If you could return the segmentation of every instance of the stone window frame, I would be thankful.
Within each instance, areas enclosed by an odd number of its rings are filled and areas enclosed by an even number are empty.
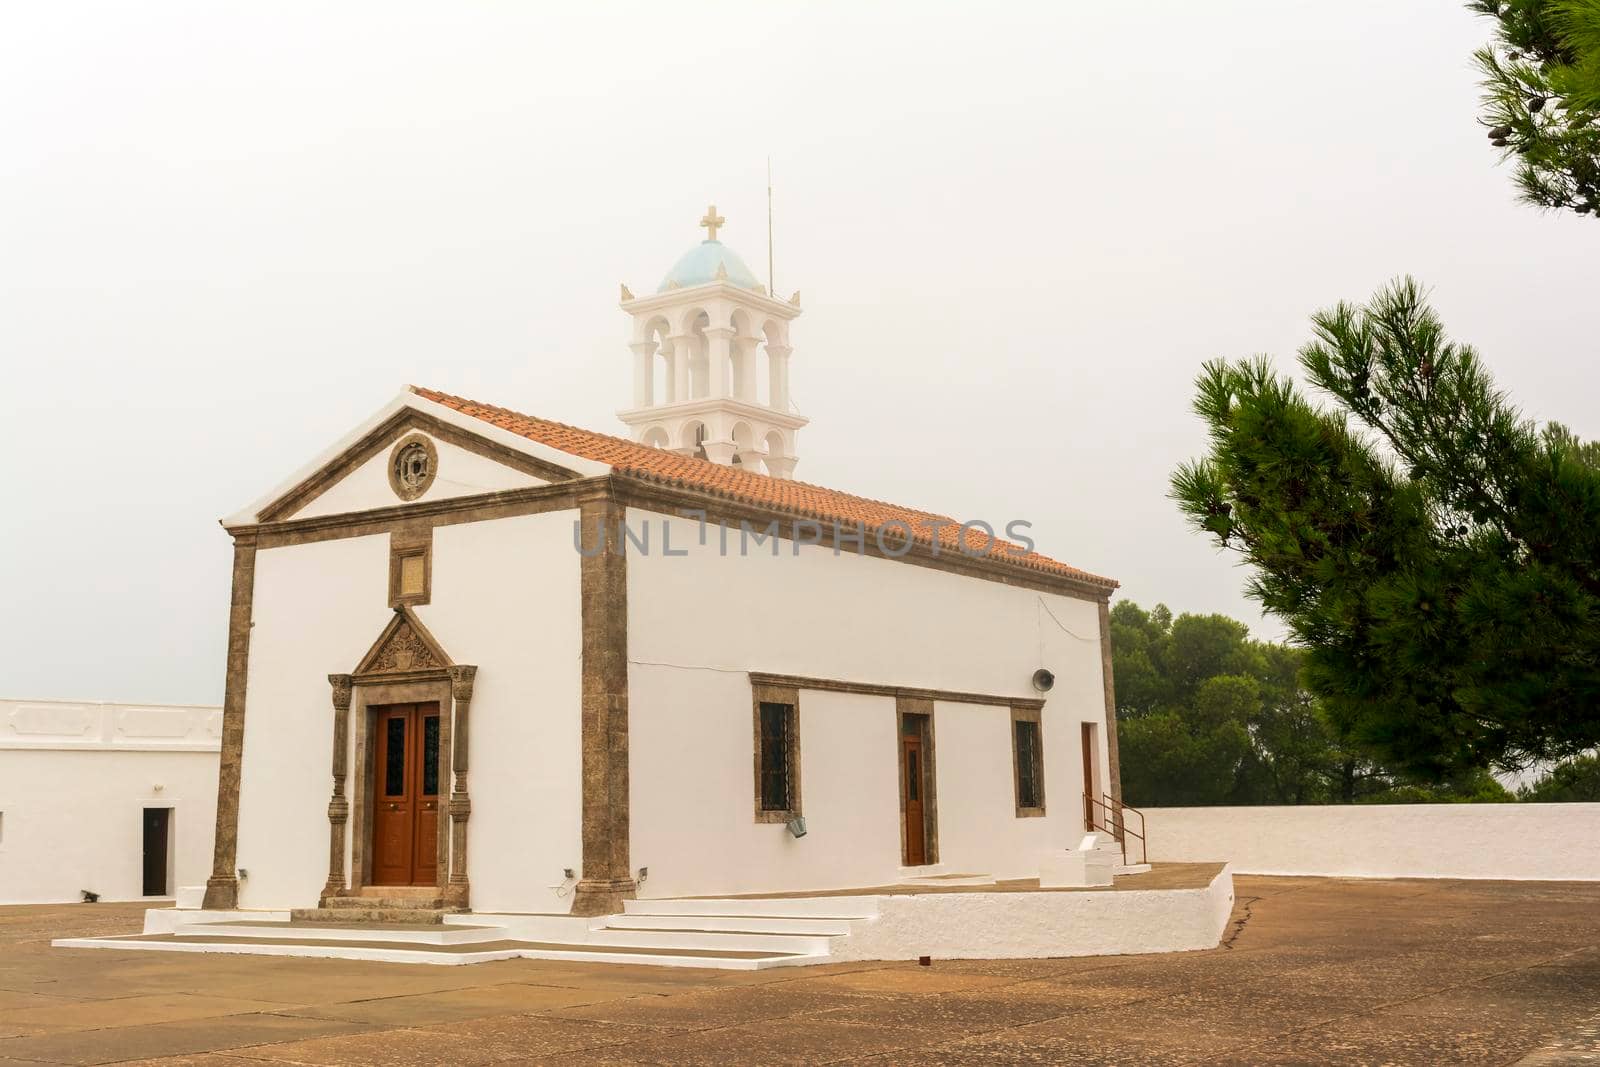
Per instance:
[[[392,609],[401,607],[427,604],[431,602],[431,528],[424,536],[408,535],[398,531],[391,534],[390,553],[388,606]],[[418,556],[422,558],[423,573],[422,588],[421,592],[408,594],[402,591],[403,560]]]
[[[752,686],[752,740],[753,746],[754,818],[756,823],[785,823],[803,815],[801,784],[801,745],[799,689],[794,687],[774,686],[756,684]],[[762,758],[761,707],[763,703],[779,704],[789,706],[787,763],[789,804],[788,809],[772,810],[763,807],[762,786]]]
[[[439,465],[438,448],[428,435],[414,431],[401,438],[389,452],[386,469],[389,483],[392,490],[401,501],[410,502],[419,499],[431,488],[437,478]],[[400,481],[396,468],[396,464],[401,454],[414,444],[420,444],[427,454],[427,473],[421,485],[413,489],[405,486]]]
[[[1046,789],[1042,708],[1012,706],[1010,710],[1009,728],[1013,759],[1013,797],[1016,818],[1044,817],[1046,813]],[[1020,722],[1032,722],[1036,728],[1037,742],[1035,750],[1035,778],[1038,806],[1026,807],[1022,804],[1022,778],[1021,755],[1016,724]]]

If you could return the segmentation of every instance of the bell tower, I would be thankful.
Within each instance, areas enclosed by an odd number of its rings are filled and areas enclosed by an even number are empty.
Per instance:
[[[800,313],[800,293],[784,301],[771,296],[738,255],[717,238],[725,220],[712,205],[700,222],[708,236],[681,256],[652,295],[637,297],[624,284],[619,307],[632,318],[633,405],[618,413],[636,441],[781,478],[791,478],[797,460],[796,433],[808,420],[794,411],[789,392],[790,324]]]

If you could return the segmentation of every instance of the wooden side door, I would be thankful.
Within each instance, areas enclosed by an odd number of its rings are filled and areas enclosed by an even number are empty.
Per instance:
[[[372,845],[372,882],[376,885],[410,885],[415,844],[413,774],[414,761],[412,733],[414,705],[397,705],[380,709],[376,714],[373,776]]]
[[[1091,831],[1095,829],[1096,815],[1100,798],[1096,789],[1095,770],[1096,744],[1096,733],[1094,723],[1081,723],[1081,743],[1083,770],[1083,785],[1085,813],[1085,829]]]
[[[915,866],[927,864],[926,820],[924,803],[925,770],[923,742],[920,729],[914,716],[907,716],[901,734],[902,799],[905,845],[905,865]]]

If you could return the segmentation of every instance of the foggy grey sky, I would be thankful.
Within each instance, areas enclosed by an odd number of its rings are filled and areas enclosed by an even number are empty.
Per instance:
[[[631,395],[626,317],[615,307],[619,280],[644,293],[701,234],[694,224],[711,200],[728,220],[722,238],[763,274],[765,156],[777,175],[777,288],[803,291],[805,312],[794,326],[793,396],[813,423],[800,435],[797,478],[968,518],[1032,520],[1039,550],[1122,581],[1124,597],[1243,617],[1264,636],[1279,630],[1240,595],[1244,573],[1187,528],[1166,495],[1169,471],[1204,445],[1188,400],[1203,359],[1267,352],[1289,367],[1311,311],[1411,272],[1427,283],[1454,336],[1472,341],[1525,411],[1596,437],[1596,223],[1520,207],[1476,124],[1472,52],[1490,28],[1448,0],[860,5],[654,4],[557,13],[539,4],[171,4],[14,4],[0,18],[0,427],[6,483],[0,502],[0,696],[220,702],[231,544],[215,520],[258,497],[412,381],[611,433]]]

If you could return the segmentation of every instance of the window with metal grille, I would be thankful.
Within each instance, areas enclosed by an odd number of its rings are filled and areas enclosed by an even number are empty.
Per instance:
[[[1017,803],[1018,810],[1042,809],[1043,805],[1041,740],[1039,722],[1030,720],[1018,719],[1013,722],[1015,747]]]
[[[792,705],[773,702],[761,702],[759,706],[760,718],[760,803],[762,811],[785,812],[792,810],[793,725],[794,709]]]

